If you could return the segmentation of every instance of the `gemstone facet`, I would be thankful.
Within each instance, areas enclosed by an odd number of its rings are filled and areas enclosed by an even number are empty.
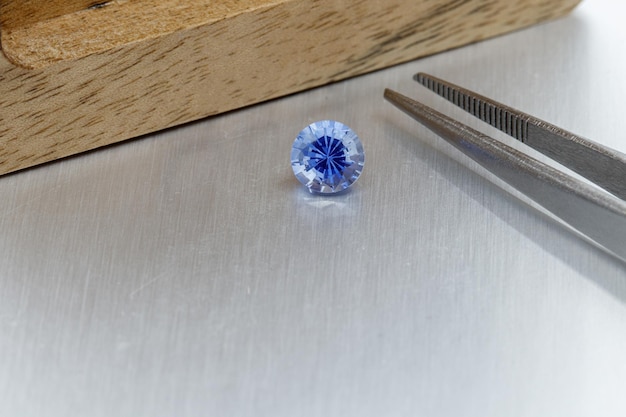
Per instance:
[[[351,186],[359,177],[364,166],[365,158],[363,147],[359,138],[349,127],[339,122],[331,120],[325,120],[313,123],[302,130],[298,135],[294,142],[291,153],[291,165],[297,179],[313,193],[336,193],[344,190]]]

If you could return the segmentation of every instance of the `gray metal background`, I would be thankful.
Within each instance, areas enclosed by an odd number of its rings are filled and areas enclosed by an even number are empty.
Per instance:
[[[625,152],[626,4],[617,0],[587,1],[565,19],[379,72],[202,121],[0,179],[0,416],[527,416],[626,416],[626,266],[597,250],[490,181],[488,174],[382,99],[383,87],[391,87],[468,121],[469,117],[422,89],[410,77],[423,70],[472,89]],[[365,172],[350,194],[337,197],[310,196],[290,173],[289,152],[294,135],[309,122],[326,118],[340,119],[358,132],[367,150]]]

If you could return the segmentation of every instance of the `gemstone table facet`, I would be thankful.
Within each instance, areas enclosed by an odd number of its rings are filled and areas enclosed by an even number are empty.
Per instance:
[[[308,188],[310,192],[328,194],[336,193],[347,189],[358,179],[364,166],[365,158],[363,147],[359,138],[349,127],[339,122],[331,120],[326,120],[313,123],[302,130],[298,135],[294,142],[291,153],[291,165],[297,179]]]

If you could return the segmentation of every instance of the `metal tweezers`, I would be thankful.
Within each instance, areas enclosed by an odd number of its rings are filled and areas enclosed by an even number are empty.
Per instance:
[[[384,97],[393,104],[470,157],[491,172],[554,215],[580,236],[626,263],[626,155],[586,139],[546,122],[468,90],[427,74],[419,73],[414,76],[415,80],[427,88],[483,121],[553,159],[589,181],[584,181],[544,163],[493,138],[479,132],[423,104],[389,89],[385,90]]]

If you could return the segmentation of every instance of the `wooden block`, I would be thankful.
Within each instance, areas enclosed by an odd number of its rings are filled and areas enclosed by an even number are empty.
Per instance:
[[[0,0],[0,40],[3,53],[0,57],[0,175],[172,126],[357,75],[517,29],[565,14],[578,4],[579,0],[384,0],[131,0],[102,3],[84,0]]]

